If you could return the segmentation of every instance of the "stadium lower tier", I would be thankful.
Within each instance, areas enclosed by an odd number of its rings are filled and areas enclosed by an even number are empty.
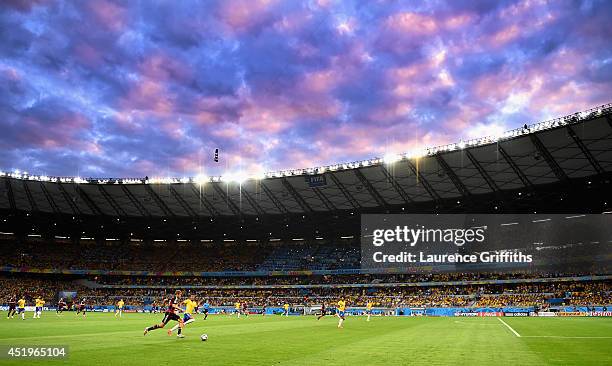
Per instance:
[[[391,283],[366,286],[362,284],[329,284],[321,286],[288,285],[272,288],[253,285],[238,288],[223,285],[200,288],[196,286],[170,286],[158,278],[149,278],[149,286],[135,285],[139,282],[134,277],[132,285],[126,280],[124,284],[111,286],[99,284],[107,278],[99,279],[99,283],[90,279],[70,276],[52,275],[12,275],[0,277],[0,304],[7,305],[11,299],[24,298],[29,305],[38,297],[44,298],[47,304],[54,304],[62,297],[71,301],[84,300],[90,306],[113,306],[120,298],[125,301],[127,309],[148,310],[159,305],[178,288],[182,288],[185,296],[192,296],[201,304],[207,303],[213,307],[233,307],[237,302],[249,307],[276,307],[285,305],[307,307],[326,305],[332,308],[342,298],[351,307],[364,307],[369,303],[378,308],[392,309],[407,308],[496,308],[513,307],[545,309],[557,306],[611,307],[612,303],[612,280],[609,276],[591,277],[608,279],[575,280],[571,277],[548,277],[535,284],[533,278],[515,278],[513,283],[487,283],[483,280],[444,285],[434,282],[413,283],[412,285]]]

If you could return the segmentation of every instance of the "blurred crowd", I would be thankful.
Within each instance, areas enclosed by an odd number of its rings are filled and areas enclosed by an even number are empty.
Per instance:
[[[287,303],[295,305],[334,304],[340,299],[344,299],[352,306],[364,306],[368,302],[372,302],[376,306],[393,308],[398,307],[477,307],[532,306],[545,307],[551,299],[557,299],[559,304],[588,306],[603,305],[612,305],[612,281],[602,281],[524,283],[512,284],[493,284],[418,286],[361,287],[341,286],[298,288],[243,288],[183,289],[186,295],[193,295],[202,301],[206,301],[215,306],[232,306],[236,301],[253,306],[279,306]],[[35,276],[14,275],[0,278],[0,300],[5,305],[12,296],[24,297],[30,301],[36,297],[41,296],[49,301],[55,301],[59,291],[76,291],[79,298],[84,298],[92,305],[112,305],[122,297],[129,306],[140,306],[160,303],[176,289],[165,285],[169,282],[180,283],[180,279],[172,279],[159,282],[157,288],[128,288],[138,282],[154,283],[161,278],[123,278],[121,286],[110,288],[94,288],[91,281],[85,281],[81,278],[66,278],[66,276]],[[98,282],[111,282],[110,277],[98,278]]]
[[[0,257],[4,266],[15,267],[32,267],[36,268],[108,270],[149,271],[161,272],[168,271],[189,271],[204,272],[227,271],[251,271],[333,269],[344,268],[359,268],[360,256],[359,247],[332,246],[319,244],[260,246],[228,245],[219,246],[184,243],[173,245],[167,243],[153,244],[131,244],[112,243],[98,244],[93,242],[76,245],[71,243],[54,243],[45,241],[27,242],[1,241],[0,246]]]

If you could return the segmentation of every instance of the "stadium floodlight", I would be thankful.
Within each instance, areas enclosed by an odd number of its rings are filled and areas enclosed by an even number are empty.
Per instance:
[[[258,180],[262,180],[266,178],[267,176],[266,172],[262,170],[254,173],[250,176],[251,179]]]
[[[222,177],[221,177],[223,181],[229,183],[231,182],[239,184],[243,184],[248,178],[244,172],[240,171],[241,172],[230,172],[222,175]]]
[[[387,153],[383,158],[383,162],[386,164],[392,164],[396,162],[401,160],[401,155],[391,153]]]
[[[414,149],[412,150],[406,154],[406,157],[410,159],[418,159],[422,157],[427,155],[427,151],[423,149]]]
[[[201,185],[207,183],[209,179],[206,175],[202,174],[198,174],[193,180],[194,183]]]

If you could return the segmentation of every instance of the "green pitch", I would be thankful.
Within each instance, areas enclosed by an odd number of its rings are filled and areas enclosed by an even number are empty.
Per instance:
[[[31,319],[32,314],[28,312],[26,320],[0,318],[0,345],[69,345],[69,357],[65,360],[14,360],[0,359],[0,365],[60,364],[77,365],[313,365],[575,365],[612,365],[612,319],[598,318],[502,318],[506,325],[496,318],[417,318],[373,317],[369,323],[362,317],[347,317],[344,329],[337,329],[335,318],[328,316],[319,321],[312,317],[253,316],[237,318],[226,316],[210,316],[205,322],[199,314],[196,322],[186,326],[184,339],[168,336],[164,329],[153,331],[146,336],[142,334],[144,328],[161,320],[161,314],[124,314],[123,318],[117,319],[111,314],[91,313],[84,319],[69,312],[58,318],[54,312],[46,312],[41,319]],[[209,340],[203,343],[198,336],[203,333],[208,334]]]

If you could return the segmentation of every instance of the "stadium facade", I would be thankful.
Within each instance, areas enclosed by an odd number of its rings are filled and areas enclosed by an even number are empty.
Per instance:
[[[47,239],[68,238],[76,242],[81,238],[162,240],[265,242],[274,239],[333,239],[355,236],[359,228],[359,214],[366,213],[495,213],[573,212],[598,213],[609,211],[612,204],[610,185],[612,174],[612,105],[608,104],[579,113],[522,127],[503,134],[426,149],[400,155],[308,169],[298,169],[266,173],[260,180],[241,177],[152,178],[92,178],[36,176],[21,172],[0,172],[0,231],[13,233],[17,236],[38,235]]]

